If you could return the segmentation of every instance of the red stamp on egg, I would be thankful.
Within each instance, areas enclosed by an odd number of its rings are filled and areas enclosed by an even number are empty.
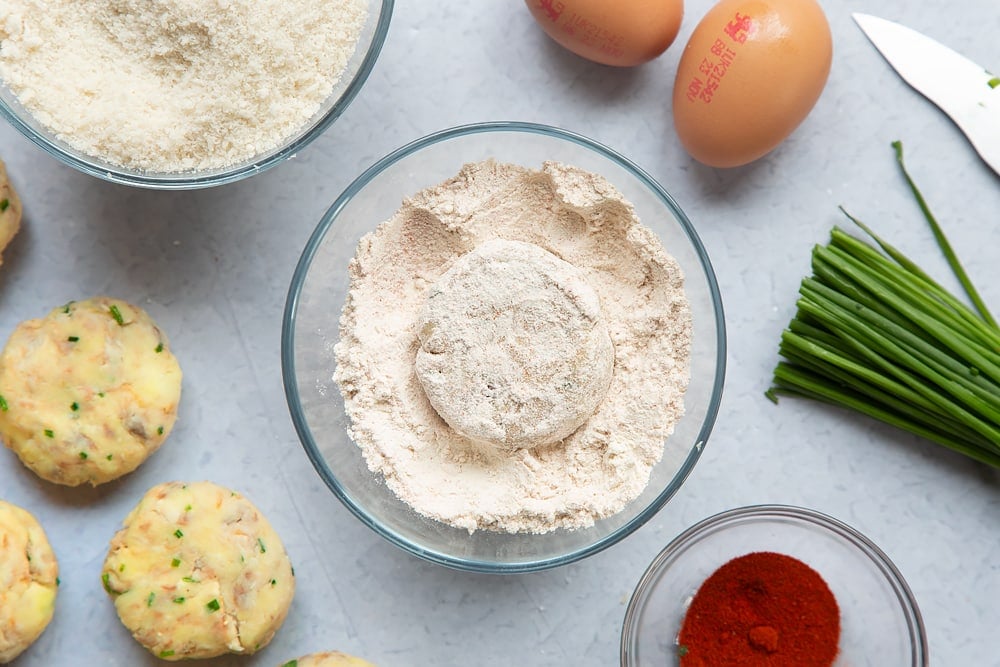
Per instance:
[[[724,31],[734,42],[741,44],[745,42],[752,26],[752,18],[748,15],[737,12],[732,20],[725,26]]]
[[[737,58],[736,45],[744,44],[753,27],[753,20],[750,15],[737,12],[729,22],[725,25],[719,38],[715,40],[709,49],[710,53],[698,65],[699,76],[695,76],[688,84],[685,97],[690,102],[700,101],[706,103],[710,103],[722,80]]]
[[[539,0],[538,6],[544,11],[549,19],[555,22],[566,8],[563,3],[557,0]]]

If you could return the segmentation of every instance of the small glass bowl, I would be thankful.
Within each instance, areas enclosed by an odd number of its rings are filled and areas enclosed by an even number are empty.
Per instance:
[[[677,666],[679,662],[677,638],[689,603],[703,581],[729,560],[752,552],[769,551],[789,555],[806,563],[823,577],[839,604],[841,619],[840,651],[834,667],[924,667],[928,662],[928,648],[923,622],[916,601],[899,571],[882,551],[866,537],[844,523],[816,511],[789,506],[767,505],[733,509],[706,519],[681,533],[655,558],[638,583],[626,610],[621,643],[621,663],[622,667]]]
[[[282,338],[282,367],[286,395],[297,432],[316,469],[334,494],[364,523],[391,542],[424,559],[458,569],[503,573],[539,570],[575,561],[617,542],[653,516],[679,488],[696,462],[713,426],[721,397],[725,364],[725,333],[721,301],[711,263],[694,229],[674,200],[648,175],[618,153],[579,135],[543,125],[506,122],[467,125],[436,133],[396,150],[363,173],[331,206],[306,245],[293,277],[284,314]],[[558,530],[545,534],[509,534],[482,530],[471,533],[421,516],[397,498],[367,466],[360,450],[347,434],[349,422],[339,388],[332,378],[335,366],[332,349],[338,339],[338,322],[349,284],[348,267],[361,237],[392,216],[405,198],[454,176],[464,164],[489,159],[537,168],[550,159],[604,175],[633,204],[642,223],[654,230],[684,272],[693,321],[690,382],[685,397],[685,415],[679,420],[645,491],[621,512],[583,530]]]
[[[0,80],[0,115],[32,142],[62,162],[82,172],[111,182],[152,189],[171,190],[185,190],[205,188],[235,182],[255,175],[293,156],[321,134],[342,114],[363,86],[376,61],[386,37],[395,0],[367,0],[368,16],[353,54],[330,95],[311,119],[278,147],[239,163],[216,169],[185,172],[157,172],[132,169],[109,163],[72,147],[39,122],[19,101],[12,91]]]

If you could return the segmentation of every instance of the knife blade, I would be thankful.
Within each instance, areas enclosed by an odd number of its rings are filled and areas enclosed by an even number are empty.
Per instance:
[[[853,18],[868,38],[899,75],[912,87],[934,103],[951,118],[966,136],[981,157],[996,173],[1000,175],[1000,80],[984,68],[942,44],[916,31],[894,22],[867,14],[854,13]]]

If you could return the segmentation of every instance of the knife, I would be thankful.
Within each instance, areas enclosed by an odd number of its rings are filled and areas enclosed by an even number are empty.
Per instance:
[[[936,41],[900,24],[870,15],[854,13],[853,18],[876,48],[903,79],[947,114],[963,132],[982,158],[996,173],[1000,175],[1000,78],[993,75],[984,68]]]

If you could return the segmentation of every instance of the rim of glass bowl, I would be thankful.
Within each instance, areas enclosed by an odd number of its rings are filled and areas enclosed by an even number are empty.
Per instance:
[[[342,114],[354,99],[367,80],[381,51],[387,35],[395,0],[380,0],[381,9],[368,48],[358,69],[340,97],[331,107],[310,126],[306,127],[291,143],[257,160],[234,167],[227,167],[199,172],[160,173],[152,175],[122,169],[76,150],[36,130],[9,106],[6,101],[0,98],[0,115],[30,141],[62,162],[84,173],[112,183],[162,190],[189,190],[206,188],[235,182],[258,174],[293,156],[319,136]]]
[[[623,666],[631,656],[630,648],[634,643],[639,615],[655,583],[660,578],[664,564],[680,554],[696,541],[727,526],[751,518],[769,518],[790,519],[820,527],[834,533],[858,549],[872,562],[890,585],[904,614],[913,652],[913,667],[927,665],[928,647],[926,633],[921,613],[911,590],[900,572],[885,552],[870,539],[849,525],[833,517],[811,509],[788,505],[753,505],[725,511],[709,517],[686,529],[671,541],[654,559],[642,575],[629,601],[624,618],[620,647],[620,661]]]
[[[721,401],[726,365],[726,334],[722,302],[715,274],[706,251],[690,221],[675,201],[658,182],[634,163],[613,150],[580,134],[547,125],[513,121],[495,121],[463,125],[435,132],[401,147],[382,158],[353,181],[329,208],[309,239],[293,274],[282,321],[281,356],[284,389],[295,429],[313,465],[329,488],[358,519],[391,543],[425,560],[456,569],[484,573],[517,573],[543,570],[577,561],[611,546],[629,535],[655,515],[678,490],[697,462],[713,428]],[[329,229],[347,203],[374,178],[388,167],[428,146],[468,135],[491,132],[518,132],[544,135],[569,141],[591,150],[623,167],[653,192],[673,214],[689,240],[701,264],[711,293],[716,324],[716,364],[711,397],[697,439],[670,483],[642,512],[610,534],[587,546],[561,556],[514,563],[497,563],[493,561],[459,558],[427,548],[388,529],[354,502],[341,486],[324,461],[304,415],[297,389],[294,356],[292,346],[300,291],[314,256]]]

